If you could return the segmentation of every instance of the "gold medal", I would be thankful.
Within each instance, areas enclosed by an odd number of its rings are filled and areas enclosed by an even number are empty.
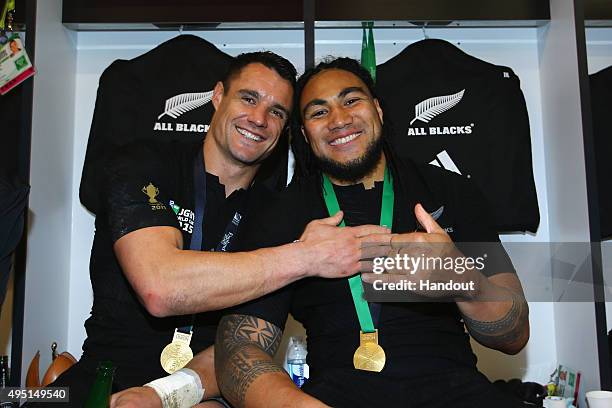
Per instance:
[[[193,353],[189,345],[192,337],[193,332],[187,333],[183,333],[175,329],[175,331],[172,342],[165,347],[162,352],[160,358],[161,366],[167,373],[172,374],[185,366],[193,357]]]
[[[386,360],[386,356],[384,350],[378,343],[378,330],[373,331],[375,332],[369,333],[360,332],[360,345],[355,352],[353,360],[355,369],[377,372],[381,372],[384,367]]]

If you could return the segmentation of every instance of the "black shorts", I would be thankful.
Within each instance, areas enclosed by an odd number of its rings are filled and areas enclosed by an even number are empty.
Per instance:
[[[402,380],[386,377],[381,374],[351,369],[339,369],[329,371],[306,382],[302,390],[325,403],[337,408],[374,407],[431,408],[491,408],[523,408],[523,403],[512,396],[502,392],[483,375],[475,370],[463,370]]]

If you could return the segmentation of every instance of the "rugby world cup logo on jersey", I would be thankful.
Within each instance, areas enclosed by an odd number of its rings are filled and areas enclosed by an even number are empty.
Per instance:
[[[464,89],[459,92],[453,94],[433,97],[427,99],[417,104],[415,107],[414,119],[411,120],[408,130],[408,136],[448,135],[468,135],[472,133],[474,124],[459,126],[440,126],[416,127],[413,125],[424,124],[428,124],[436,118],[455,107],[463,100],[466,90]]]
[[[165,121],[161,123],[162,118],[179,119],[183,114],[206,105],[212,100],[213,91],[207,92],[193,93],[184,93],[176,95],[166,100],[164,110],[157,118],[153,130],[160,131],[167,131],[190,132],[204,133],[208,131],[209,124],[195,123],[188,123]]]
[[[175,214],[179,223],[181,229],[187,233],[192,234],[195,221],[195,215],[193,211],[189,209],[185,208],[181,208],[173,199],[169,201],[170,206]]]
[[[158,196],[160,192],[158,188],[149,181],[149,184],[143,187],[142,187],[141,191],[148,197],[148,202],[152,210],[156,211],[157,210],[164,210],[166,209],[165,205],[157,200],[157,196]]]

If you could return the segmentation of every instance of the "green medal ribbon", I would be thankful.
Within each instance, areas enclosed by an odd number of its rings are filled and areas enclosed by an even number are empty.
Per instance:
[[[348,279],[349,285],[358,319],[360,323],[361,329],[364,333],[374,333],[375,329],[368,303],[364,298],[364,292],[360,275],[356,275]],[[393,182],[392,175],[386,167],[384,178],[380,221],[380,225],[392,229],[394,200]],[[340,211],[339,204],[333,186],[327,175],[323,174],[323,195],[327,209],[330,215],[333,215]],[[340,224],[341,228],[345,226],[344,219]]]

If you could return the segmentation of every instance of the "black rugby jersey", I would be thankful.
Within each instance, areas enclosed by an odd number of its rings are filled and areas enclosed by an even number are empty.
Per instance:
[[[359,325],[348,284],[346,279],[306,278],[276,292],[232,309],[228,312],[255,316],[283,328],[289,312],[305,326],[308,338],[308,356],[311,378],[315,382],[332,375],[340,382],[352,380],[354,371],[352,358],[359,341]],[[456,303],[409,302],[381,303],[378,319],[379,340],[387,355],[387,363],[381,375],[388,379],[401,381],[460,370],[476,373],[476,359],[472,352]],[[487,276],[502,273],[514,273],[514,269],[491,224],[486,202],[476,187],[469,181],[434,167],[416,166],[408,160],[396,161],[394,210],[393,232],[414,232],[417,226],[413,210],[416,203],[421,203],[428,212],[438,212],[438,224],[448,232],[454,242],[490,242],[499,253],[489,253],[490,258],[497,258],[498,262],[482,272]],[[239,249],[251,249],[287,243],[297,239],[309,221],[329,216],[321,193],[320,178],[312,177],[294,181],[278,200],[264,208],[252,208],[259,216],[248,219],[242,227]],[[379,224],[382,185],[378,183],[374,190],[364,190],[362,186],[336,187],[338,200],[348,225],[368,223]],[[373,397],[380,395],[374,390],[370,390]],[[349,383],[357,389],[361,383]]]
[[[94,300],[91,315],[85,323],[87,337],[83,346],[83,359],[90,361],[111,360],[117,368],[115,383],[118,389],[141,385],[156,378],[166,375],[159,362],[161,351],[172,339],[175,328],[191,325],[191,316],[157,318],[149,314],[141,303],[122,270],[114,254],[113,245],[118,239],[135,230],[157,226],[167,226],[180,229],[183,239],[183,248],[189,249],[195,223],[194,163],[202,143],[184,144],[151,142],[146,144],[134,143],[121,149],[105,162],[103,182],[98,187],[103,200],[96,217],[96,231],[91,253],[90,272]],[[225,198],[225,188],[216,176],[206,173],[206,204],[202,228],[203,236],[202,250],[210,250],[216,247],[238,208],[242,209],[244,217],[248,218],[246,190],[238,190]],[[194,331],[191,346],[195,353],[213,344],[220,311],[195,314]]]
[[[403,155],[407,155],[416,162],[436,166],[461,175],[474,181],[486,197],[497,232],[522,231],[536,232],[539,224],[539,211],[533,177],[529,121],[526,106],[519,79],[510,68],[491,64],[470,56],[446,41],[430,39],[412,44],[390,60],[377,67],[377,90],[382,101],[386,119],[390,119],[393,130],[392,145]]]

